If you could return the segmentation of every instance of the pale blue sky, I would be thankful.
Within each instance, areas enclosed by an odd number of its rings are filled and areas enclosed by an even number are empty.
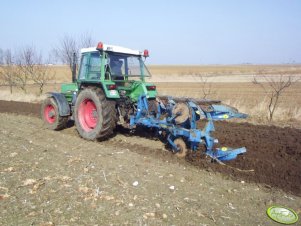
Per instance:
[[[6,1],[2,0],[1,4],[0,21],[0,48],[5,49],[9,48],[16,49],[26,45],[33,45],[42,50],[44,54],[51,50],[65,34],[77,36],[85,32],[89,32],[95,40],[110,44],[119,45],[135,49],[149,49],[150,53],[148,64],[224,64],[257,63],[261,64],[272,63],[301,63],[301,1],[297,0],[219,0],[188,0],[184,1],[174,0],[154,0],[150,1],[124,0],[107,1],[99,0],[60,0],[30,0],[22,1],[12,0]]]

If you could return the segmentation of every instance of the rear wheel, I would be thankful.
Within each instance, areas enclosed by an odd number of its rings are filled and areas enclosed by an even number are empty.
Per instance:
[[[115,102],[107,100],[101,89],[94,87],[89,87],[81,91],[78,95],[74,110],[74,118],[76,127],[78,132],[80,136],[88,140],[105,139],[112,135],[113,131],[116,126],[116,115]]]
[[[44,100],[41,106],[41,118],[43,119],[44,125],[47,128],[53,130],[60,130],[66,127],[68,120],[68,116],[61,116],[59,115],[59,111],[57,103],[53,98],[49,97],[48,98]]]

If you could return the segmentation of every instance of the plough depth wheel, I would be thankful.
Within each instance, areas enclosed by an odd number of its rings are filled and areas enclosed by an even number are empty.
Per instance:
[[[180,158],[184,158],[186,156],[187,152],[187,147],[185,143],[182,138],[178,138],[174,140],[175,145],[179,148],[179,151],[175,153],[176,156]]]

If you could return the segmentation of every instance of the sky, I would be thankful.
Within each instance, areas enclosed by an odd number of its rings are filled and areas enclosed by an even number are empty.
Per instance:
[[[137,0],[85,0],[45,0],[41,1],[35,0],[11,0],[7,1],[2,0],[0,10],[0,48],[17,50],[25,46],[33,46],[45,55],[53,49],[66,34],[76,38],[85,33],[90,34],[97,44],[98,40],[104,43],[142,50],[148,49],[151,57],[147,60],[147,64],[190,65],[223,64],[268,64],[301,63],[301,0],[185,0],[153,0],[149,1]]]

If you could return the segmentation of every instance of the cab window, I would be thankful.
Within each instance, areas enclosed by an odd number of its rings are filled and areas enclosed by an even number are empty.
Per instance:
[[[101,75],[101,54],[99,52],[95,52],[90,54],[89,70],[88,79],[90,79],[95,80],[95,79],[99,80]]]
[[[89,59],[87,54],[86,54],[82,56],[81,61],[79,73],[79,78],[80,80],[85,79],[86,73],[87,73],[88,65],[88,59]]]

